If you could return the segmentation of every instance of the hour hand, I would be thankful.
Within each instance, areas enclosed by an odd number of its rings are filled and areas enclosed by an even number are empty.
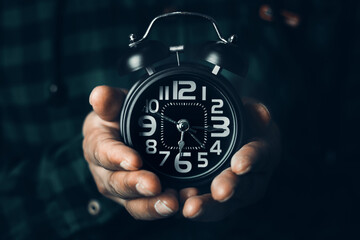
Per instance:
[[[181,157],[182,155],[182,151],[185,145],[185,143],[183,139],[184,135],[184,131],[181,131],[181,137],[179,141],[178,140],[179,153]]]
[[[154,112],[156,113],[150,113],[153,115],[160,118],[165,120],[169,122],[177,125],[179,122],[180,121],[176,121],[158,112]],[[190,128],[190,129],[187,130],[191,132],[193,133],[196,133],[196,130]]]

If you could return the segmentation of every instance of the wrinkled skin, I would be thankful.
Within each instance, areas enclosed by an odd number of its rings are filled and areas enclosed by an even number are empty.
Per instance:
[[[118,89],[105,86],[99,86],[94,89],[90,96],[90,103],[94,109],[86,117],[83,127],[83,149],[85,157],[100,193],[125,207],[135,219],[150,220],[165,218],[181,210],[184,217],[202,221],[215,221],[223,218],[235,210],[252,204],[259,200],[265,193],[270,177],[280,158],[280,142],[279,132],[266,107],[262,104],[250,99],[242,99],[245,108],[249,132],[249,141],[235,153],[231,160],[231,166],[215,177],[211,184],[211,192],[203,194],[196,188],[188,188],[177,191],[170,189],[163,190],[159,179],[154,173],[142,169],[142,160],[137,152],[120,141],[119,124],[119,116],[127,91],[123,89]]]

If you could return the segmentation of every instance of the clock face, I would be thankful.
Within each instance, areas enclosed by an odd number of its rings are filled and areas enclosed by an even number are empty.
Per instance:
[[[140,153],[146,167],[168,181],[185,185],[194,184],[208,178],[228,166],[233,152],[240,146],[242,135],[242,115],[237,100],[228,88],[222,84],[225,80],[203,70],[196,70],[184,67],[177,67],[159,72],[132,88],[124,105],[121,120],[121,129],[125,143],[131,146]]]

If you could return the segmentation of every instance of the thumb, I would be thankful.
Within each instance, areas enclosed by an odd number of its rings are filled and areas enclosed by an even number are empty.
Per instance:
[[[98,86],[92,90],[91,95],[90,93],[89,101],[92,106],[95,113],[102,119],[106,121],[118,121],[120,113],[125,97],[127,93],[127,90],[123,89],[106,86]]]
[[[270,113],[267,107],[263,104],[250,98],[242,98],[245,110],[246,113],[249,120],[248,123],[249,123],[248,128],[249,134],[253,135],[252,136],[252,137],[256,137],[263,136],[268,130],[269,126],[270,126],[272,121]]]

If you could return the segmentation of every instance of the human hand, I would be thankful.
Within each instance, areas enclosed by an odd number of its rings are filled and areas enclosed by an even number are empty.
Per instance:
[[[128,91],[121,89],[117,89],[105,86],[99,86],[92,91],[89,101],[93,108],[86,118],[83,125],[83,148],[84,156],[89,165],[90,170],[100,193],[125,207],[130,214],[136,219],[149,220],[157,219],[167,217],[177,212],[178,208],[178,200],[177,193],[173,190],[169,190],[161,191],[161,185],[159,179],[154,173],[144,170],[140,170],[142,164],[142,160],[137,152],[120,141],[119,122],[119,117],[123,101]]]
[[[236,152],[231,160],[231,166],[215,177],[211,184],[211,193],[200,194],[198,188],[187,188],[180,191],[180,200],[184,204],[182,212],[185,217],[200,221],[213,221],[220,220],[228,215],[235,210],[252,204],[262,198],[265,193],[270,177],[280,158],[280,135],[277,126],[271,119],[270,113],[264,105],[249,99],[243,99],[244,107],[246,113],[248,136],[249,141]]]

